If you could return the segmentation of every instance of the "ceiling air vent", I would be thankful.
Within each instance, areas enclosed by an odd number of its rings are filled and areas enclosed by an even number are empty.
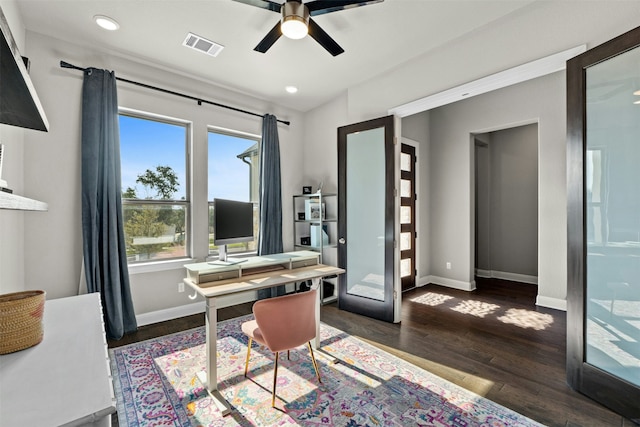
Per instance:
[[[223,50],[224,46],[221,45],[201,37],[192,33],[188,33],[183,43],[183,45],[201,52],[209,55],[215,57]]]

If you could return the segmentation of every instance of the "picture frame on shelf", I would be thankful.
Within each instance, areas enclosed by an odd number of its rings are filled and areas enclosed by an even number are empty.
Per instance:
[[[311,194],[312,192],[312,187],[310,186],[303,186],[302,189],[302,194]]]
[[[300,220],[305,220],[305,212],[298,212],[297,215],[297,219]]]
[[[322,203],[322,210],[320,204],[318,200],[305,200],[305,220],[314,220],[325,219],[325,202]]]

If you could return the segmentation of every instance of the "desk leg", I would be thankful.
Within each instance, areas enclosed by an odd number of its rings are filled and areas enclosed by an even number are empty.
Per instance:
[[[316,331],[316,336],[311,342],[312,347],[315,353],[321,355],[331,363],[337,363],[337,359],[328,353],[324,351],[320,348],[321,344],[320,327],[320,314],[322,302],[322,296],[319,287],[322,286],[322,278],[313,278],[312,281],[312,286],[314,289],[318,289],[317,295],[317,299],[315,309]]]
[[[223,416],[230,413],[230,408],[225,398],[221,395],[217,389],[217,311],[215,298],[206,298],[206,371],[199,372],[197,376],[200,381],[208,391],[216,406],[220,411]]]
[[[312,348],[317,351],[320,347],[320,308],[322,303],[321,298],[320,288],[321,284],[321,278],[313,278],[312,281],[312,288],[317,290],[317,298],[315,308],[316,335],[314,339],[311,342]]]

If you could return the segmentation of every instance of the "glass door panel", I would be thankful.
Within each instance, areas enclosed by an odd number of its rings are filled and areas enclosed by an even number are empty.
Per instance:
[[[640,173],[640,47],[627,52],[588,68],[586,72],[587,97],[586,102],[585,213],[587,254],[586,269],[586,362],[640,387],[640,193],[638,187]]]
[[[347,253],[357,255],[349,258],[349,267],[345,275],[348,294],[384,301],[384,279],[385,257],[384,246],[385,224],[385,192],[379,190],[385,187],[385,174],[384,128],[383,127],[347,135],[347,157],[349,161],[347,169],[347,228],[349,235],[347,242]]]
[[[640,26],[614,39],[593,48],[567,61],[567,231],[568,252],[567,303],[567,382],[571,387],[639,424],[640,420],[640,297],[640,169],[640,46]]]

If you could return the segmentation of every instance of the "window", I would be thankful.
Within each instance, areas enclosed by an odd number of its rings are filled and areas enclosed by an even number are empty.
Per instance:
[[[186,257],[187,253],[189,233],[187,220],[189,207],[188,182],[188,165],[187,142],[190,129],[187,123],[168,119],[121,112],[119,117],[120,133],[123,212],[126,249],[129,263],[135,263]]]
[[[254,241],[227,245],[227,253],[236,253],[256,252],[259,226],[259,148],[260,136],[236,133],[220,129],[210,129],[208,133],[208,190],[209,212],[209,255],[218,255],[218,249],[214,244],[214,233],[213,220],[214,210],[213,199],[218,198],[248,202],[254,202]]]

